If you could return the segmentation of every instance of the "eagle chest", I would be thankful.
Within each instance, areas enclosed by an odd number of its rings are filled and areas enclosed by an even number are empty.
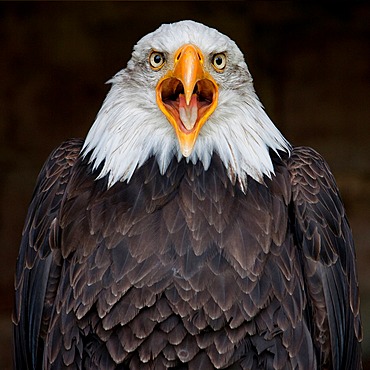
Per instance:
[[[75,223],[63,226],[62,248],[76,245],[68,258],[72,259],[69,286],[75,299],[71,303],[78,319],[86,318],[95,311],[101,319],[104,330],[128,324],[144,332],[134,332],[139,337],[145,337],[169,319],[174,326],[176,320],[182,320],[188,332],[195,334],[210,327],[214,330],[220,330],[226,325],[235,328],[256,316],[276,298],[283,299],[300,285],[292,262],[294,250],[291,240],[286,238],[288,225],[287,206],[280,187],[272,183],[263,185],[251,180],[245,193],[231,183],[226,174],[212,167],[206,172],[190,166],[180,166],[165,176],[152,176],[152,170],[144,168],[127,184],[118,184],[107,191],[101,191],[99,182],[79,187],[85,190],[76,197],[70,196],[70,202],[65,204],[65,214],[74,214]],[[87,234],[90,238],[79,238],[79,233]],[[83,201],[87,204],[79,207],[74,203]],[[255,334],[256,328],[249,328],[250,334]],[[277,310],[273,304],[269,309]]]

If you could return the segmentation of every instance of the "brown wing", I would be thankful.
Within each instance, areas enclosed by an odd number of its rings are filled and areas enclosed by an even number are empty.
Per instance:
[[[323,364],[331,364],[331,369],[361,369],[361,352],[359,343],[362,337],[359,308],[358,283],[356,273],[354,244],[351,232],[342,202],[334,179],[326,163],[316,152],[309,148],[300,147],[294,149],[288,163],[288,167],[291,175],[293,204],[292,215],[297,243],[302,249],[302,257],[305,273],[306,284],[311,301],[311,307],[315,324],[314,335],[317,346],[320,350]]]
[[[52,298],[55,291],[55,282],[58,278],[58,265],[55,261],[59,252],[55,251],[54,234],[55,221],[66,186],[68,182],[71,169],[77,157],[82,145],[82,140],[74,139],[65,142],[52,153],[40,172],[29,209],[24,228],[17,264],[15,282],[15,307],[13,315],[14,329],[14,363],[16,369],[42,369],[42,348],[39,344],[43,339],[43,332],[49,316],[48,305]]]

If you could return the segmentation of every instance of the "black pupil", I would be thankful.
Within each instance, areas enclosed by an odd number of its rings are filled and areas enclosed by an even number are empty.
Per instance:
[[[155,64],[160,64],[162,60],[162,57],[158,54],[157,53],[154,57],[154,59],[153,59]]]
[[[214,61],[217,66],[221,66],[223,63],[223,58],[220,56],[216,56],[215,59],[215,61]]]

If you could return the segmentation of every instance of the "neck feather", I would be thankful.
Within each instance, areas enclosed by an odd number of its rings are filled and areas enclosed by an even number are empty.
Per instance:
[[[82,151],[83,157],[90,153],[90,160],[95,170],[99,168],[98,179],[108,175],[108,188],[119,182],[129,181],[136,169],[143,165],[152,155],[156,158],[161,173],[164,174],[173,158],[182,159],[174,130],[157,106],[154,92],[146,94],[144,99],[118,83],[114,83],[86,138]],[[246,188],[247,175],[259,182],[263,183],[263,176],[271,177],[274,172],[269,150],[290,152],[290,145],[268,117],[254,92],[238,96],[239,101],[236,101],[235,92],[229,91],[220,91],[218,107],[203,127],[195,145],[193,152],[187,160],[193,163],[202,162],[205,169],[209,167],[214,152],[219,156],[227,170],[228,176],[233,183],[238,181],[242,189]],[[117,76],[111,81],[115,82]]]

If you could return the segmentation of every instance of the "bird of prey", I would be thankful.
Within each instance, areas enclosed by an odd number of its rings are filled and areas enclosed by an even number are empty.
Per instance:
[[[360,344],[362,335],[353,238],[335,180],[323,158],[309,147],[292,147],[266,114],[253,88],[252,78],[242,53],[232,40],[216,30],[192,21],[164,24],[138,42],[126,67],[110,80],[112,86],[86,138],[66,141],[53,151],[40,172],[25,223],[16,270],[14,324],[15,369],[159,369],[361,369]]]

